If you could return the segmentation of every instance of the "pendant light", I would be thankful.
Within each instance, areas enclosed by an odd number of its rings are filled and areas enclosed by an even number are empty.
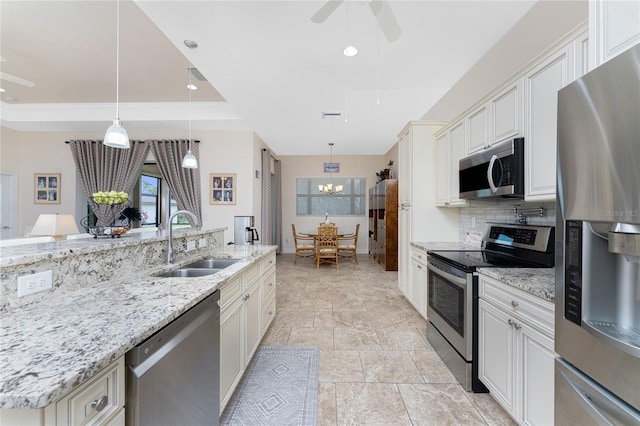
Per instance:
[[[343,189],[343,185],[333,185],[332,172],[333,164],[330,164],[329,172],[330,176],[330,182],[324,185],[322,184],[318,185],[319,192],[324,193],[328,195],[332,195],[342,193]],[[332,148],[335,143],[331,142],[328,144],[330,148],[330,163],[333,163],[332,158]]]
[[[119,116],[119,61],[120,39],[120,0],[117,0],[116,39],[116,117],[113,121],[113,123],[107,130],[104,137],[103,144],[110,147],[123,149],[127,149],[130,147],[129,138],[127,132],[120,121]]]
[[[189,94],[189,103],[188,107],[189,111],[188,126],[188,152],[184,157],[182,161],[182,167],[190,169],[198,169],[198,164],[197,159],[191,150],[192,138],[192,91],[198,88],[192,84],[192,69],[191,65],[188,69],[189,77],[189,83],[187,87]],[[185,40],[184,43],[189,49],[197,48],[198,44],[194,41],[189,40]]]

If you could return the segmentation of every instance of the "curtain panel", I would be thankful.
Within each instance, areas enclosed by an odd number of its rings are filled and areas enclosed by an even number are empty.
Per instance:
[[[277,253],[280,253],[281,239],[281,162],[275,159],[269,150],[262,149],[262,240],[263,244],[272,245],[277,245]],[[271,172],[271,168],[272,161],[274,164],[274,173]]]
[[[70,147],[75,164],[86,196],[91,197],[93,193],[103,191],[120,191],[131,193],[140,175],[149,147],[144,141],[130,140],[130,149],[118,149],[105,146],[101,140],[72,140],[67,142]],[[104,205],[94,206],[97,226],[110,226],[112,221],[109,212],[112,206]]]
[[[202,211],[200,169],[188,169],[182,167],[182,160],[189,148],[189,140],[148,140],[157,162],[158,167],[163,178],[167,183],[180,209],[188,210],[194,213],[198,219],[199,225],[202,225]],[[199,144],[195,140],[191,145],[192,152],[200,165],[199,152]],[[192,219],[188,216],[186,216],[191,226],[196,226]]]

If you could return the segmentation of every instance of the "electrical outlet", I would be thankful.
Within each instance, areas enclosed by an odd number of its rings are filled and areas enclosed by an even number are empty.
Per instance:
[[[50,270],[29,275],[18,277],[18,297],[20,297],[39,292],[47,290],[52,288],[52,271]]]
[[[203,238],[199,239],[199,247],[202,248],[203,248],[207,246],[207,240],[206,238]]]
[[[195,250],[196,246],[196,241],[188,241],[186,250],[187,252],[190,251]]]

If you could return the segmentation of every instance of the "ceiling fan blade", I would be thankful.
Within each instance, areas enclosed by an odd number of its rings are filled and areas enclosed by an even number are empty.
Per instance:
[[[0,72],[0,79],[3,80],[9,81],[23,86],[30,87],[34,87],[35,83],[12,75],[4,72]]]
[[[329,0],[311,17],[311,21],[315,23],[321,23],[325,21],[336,9],[344,0]]]
[[[388,42],[392,42],[398,39],[402,32],[398,23],[387,1],[385,0],[372,0],[369,5],[376,18],[379,26]]]

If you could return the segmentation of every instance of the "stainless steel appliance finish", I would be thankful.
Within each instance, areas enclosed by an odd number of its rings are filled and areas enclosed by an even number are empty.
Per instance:
[[[515,224],[501,224],[489,223],[485,233],[481,249],[466,248],[455,250],[428,250],[428,274],[427,339],[461,384],[467,391],[480,392],[489,392],[478,378],[478,280],[476,267],[552,267],[554,262],[553,251],[554,231],[552,227]]]
[[[217,291],[126,354],[127,374],[126,416],[128,425],[217,425],[219,416],[219,356],[220,348],[219,291]]]
[[[249,239],[248,229],[255,229],[254,216],[234,216],[234,245],[249,245],[254,243],[250,237]],[[257,238],[257,230],[256,232],[256,240]]]
[[[640,45],[637,45],[558,92],[558,201],[557,232],[555,349],[565,362],[556,364],[556,377],[564,377],[563,365],[571,364],[575,382],[592,383],[594,388],[601,389],[599,407],[623,406],[635,422],[621,421],[617,411],[592,407],[579,386],[566,385],[567,380],[556,380],[556,424],[564,424],[585,417],[595,424],[638,424],[640,416],[640,258],[637,253],[640,235],[640,122]]]
[[[459,188],[460,198],[467,199],[496,198],[524,198],[524,138],[517,138],[501,142],[459,160]]]
[[[640,224],[640,176],[638,150],[640,142],[640,44],[624,52],[561,90],[558,99],[558,163],[560,178],[558,187],[559,201],[567,217],[578,220]]]

